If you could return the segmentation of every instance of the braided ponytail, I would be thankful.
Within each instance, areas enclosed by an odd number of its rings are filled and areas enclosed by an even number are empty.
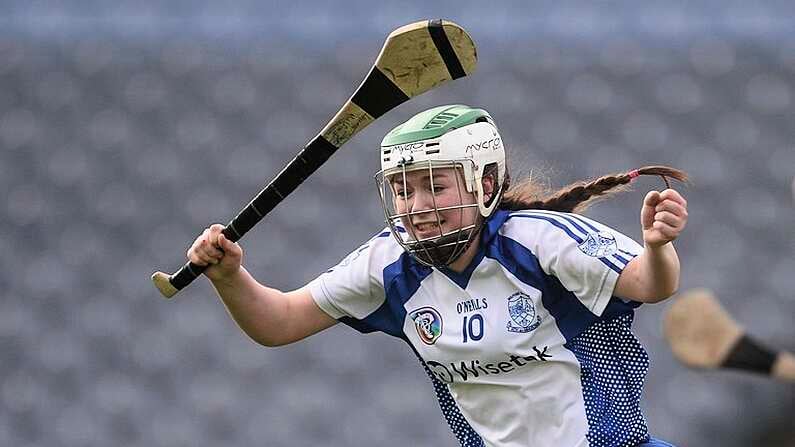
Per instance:
[[[630,182],[636,177],[642,175],[657,175],[662,177],[668,187],[670,187],[667,178],[671,177],[681,182],[686,182],[688,178],[686,172],[666,166],[647,166],[626,173],[603,176],[591,181],[579,181],[558,190],[550,194],[545,194],[540,186],[531,179],[527,179],[514,186],[510,186],[510,181],[506,177],[505,189],[499,207],[506,210],[539,209],[566,212],[581,212],[598,200],[610,197],[627,189]]]

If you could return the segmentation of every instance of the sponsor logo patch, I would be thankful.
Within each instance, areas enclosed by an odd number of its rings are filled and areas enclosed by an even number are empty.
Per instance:
[[[553,357],[546,346],[540,347],[532,346],[533,354],[523,355],[514,354],[506,355],[502,361],[485,362],[478,359],[451,362],[446,364],[431,360],[426,362],[433,376],[444,383],[463,382],[474,381],[480,377],[507,374],[537,362],[545,362]]]

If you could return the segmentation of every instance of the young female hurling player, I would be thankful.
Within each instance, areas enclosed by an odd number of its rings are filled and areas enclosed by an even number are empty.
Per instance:
[[[405,341],[418,356],[431,379],[445,417],[462,445],[517,446],[602,446],[669,445],[650,437],[640,406],[640,398],[648,363],[647,354],[630,330],[635,307],[664,300],[677,290],[680,269],[673,243],[687,223],[686,201],[675,189],[648,192],[641,207],[642,247],[626,236],[579,214],[590,199],[611,194],[638,175],[662,175],[684,180],[684,172],[664,167],[650,167],[575,184],[543,197],[530,179],[511,186],[502,141],[494,122],[486,111],[461,105],[437,107],[419,114],[387,133],[381,145],[381,169],[376,176],[388,226],[331,269],[298,290],[283,292],[260,284],[241,265],[242,249],[221,236],[222,225],[212,225],[197,238],[187,254],[192,263],[211,265],[205,272],[237,323],[252,339],[268,347],[289,344],[341,322],[363,332],[382,331]]]

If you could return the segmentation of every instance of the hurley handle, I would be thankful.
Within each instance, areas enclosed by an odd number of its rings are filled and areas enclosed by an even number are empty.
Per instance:
[[[222,234],[230,241],[235,242],[240,239],[277,205],[323,164],[338,148],[327,141],[322,135],[318,135],[222,230]],[[156,272],[151,276],[155,285],[166,298],[170,298],[201,275],[207,267],[188,262],[178,271],[171,275],[161,272]]]

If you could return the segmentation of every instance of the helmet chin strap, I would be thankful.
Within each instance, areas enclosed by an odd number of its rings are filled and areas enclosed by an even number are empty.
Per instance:
[[[485,220],[482,216],[478,216],[477,221],[471,228],[460,230],[452,234],[442,236],[433,240],[421,241],[413,241],[406,244],[411,255],[418,261],[424,265],[437,268],[446,267],[458,260],[467,250],[479,235]]]
[[[472,233],[476,228],[472,228],[467,230],[462,230],[453,234],[442,236],[434,240],[420,241],[415,241],[407,243],[410,254],[421,263],[428,266],[437,267],[441,267],[449,265],[459,258],[466,250],[471,242]]]

